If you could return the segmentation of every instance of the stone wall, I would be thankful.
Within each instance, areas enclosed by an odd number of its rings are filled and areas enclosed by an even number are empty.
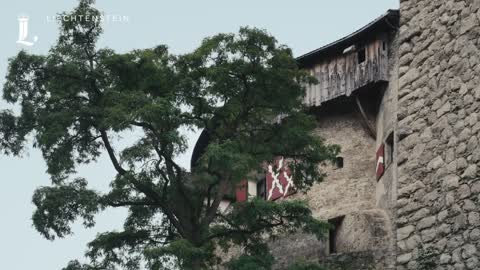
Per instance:
[[[385,265],[377,263],[379,262],[387,261],[386,260],[385,254],[387,254],[387,250],[375,250],[377,251],[360,252],[356,252],[345,254],[337,254],[331,256],[321,263],[324,268],[330,270],[385,270]]]
[[[382,96],[376,119],[376,142],[375,149],[379,148],[381,144],[387,145],[386,150],[386,156],[390,156],[391,151],[394,159],[386,158],[385,170],[383,176],[376,182],[376,207],[384,210],[388,217],[388,229],[389,235],[388,240],[388,247],[385,251],[386,265],[385,269],[395,269],[396,253],[395,227],[397,192],[397,162],[396,158],[397,152],[396,141],[398,92],[398,31],[390,34],[389,65],[389,81]],[[390,147],[388,141],[392,135],[393,147]]]
[[[480,0],[447,0],[443,1],[421,0],[402,0],[399,56],[398,131],[399,148],[398,153],[397,250],[397,269],[480,269],[480,182],[477,170],[480,160],[480,149],[478,145],[480,126],[478,119],[480,109]]]
[[[317,114],[318,122],[316,133],[319,137],[324,138],[328,144],[337,144],[341,146],[342,150],[341,155],[344,159],[344,164],[343,168],[337,168],[334,166],[329,166],[322,168],[328,174],[324,181],[313,186],[306,196],[301,196],[301,198],[306,199],[312,209],[315,217],[323,219],[329,219],[355,212],[363,210],[371,209],[375,207],[375,164],[374,149],[375,141],[371,138],[366,129],[362,124],[361,116],[355,111],[355,105],[350,101],[337,101],[337,103],[330,104],[331,108],[327,107]]]
[[[320,258],[324,258],[327,256],[326,252],[329,244],[324,241],[319,241],[314,235],[304,234],[295,234],[293,235],[286,235],[269,243],[269,247],[271,252],[275,258],[274,270],[282,270],[288,268],[292,263],[300,261],[316,261]]]
[[[390,40],[391,40],[389,55],[389,82],[383,93],[376,117],[376,140],[375,149],[379,148],[381,144],[386,144],[387,138],[393,133],[395,142],[395,135],[397,114],[398,92],[398,35],[397,32],[391,34]],[[384,174],[378,181],[376,187],[376,206],[386,210],[393,221],[394,217],[396,202],[396,180],[397,164],[395,159],[391,160],[387,160]],[[393,156],[397,156],[395,147]]]
[[[369,261],[367,268],[344,268],[358,270],[367,269],[379,269],[383,270],[388,269],[388,263],[387,258],[390,253],[386,241],[389,238],[387,230],[388,226],[385,212],[380,210],[364,210],[346,215],[341,225],[338,229],[336,245],[337,251],[335,254],[329,254],[328,249],[328,238],[323,240],[317,240],[315,236],[306,234],[287,235],[276,240],[270,243],[270,249],[275,258],[275,264],[274,269],[285,269],[294,262],[303,261],[318,261],[332,265],[335,263],[336,268],[327,268],[330,270],[343,268],[337,268],[343,264],[359,265],[358,264],[366,265]],[[359,254],[370,254],[364,259],[357,258]],[[379,252],[383,255],[381,256],[374,255]],[[377,258],[371,260],[367,258]]]
[[[389,246],[388,242],[391,237],[391,223],[386,211],[376,206],[375,191],[376,186],[375,171],[375,141],[369,134],[365,126],[363,126],[360,114],[356,111],[354,101],[350,98],[345,98],[323,105],[315,113],[317,117],[317,125],[316,134],[325,139],[327,144],[339,144],[342,148],[341,156],[345,159],[343,168],[338,168],[330,164],[323,166],[322,170],[326,172],[327,176],[323,182],[316,184],[305,194],[299,193],[288,198],[305,199],[309,204],[315,217],[321,220],[326,220],[344,216],[343,220],[336,233],[336,248],[337,254],[329,254],[328,240],[319,241],[313,236],[304,234],[285,236],[271,243],[271,250],[276,259],[275,269],[285,269],[288,264],[301,260],[329,261],[331,266],[339,257],[341,262],[353,254],[357,254],[347,261],[355,265],[370,263],[368,269],[386,269],[384,262],[385,255],[380,259],[372,255],[380,249],[384,255]],[[359,253],[364,254],[372,254],[368,258],[362,259],[357,258]]]

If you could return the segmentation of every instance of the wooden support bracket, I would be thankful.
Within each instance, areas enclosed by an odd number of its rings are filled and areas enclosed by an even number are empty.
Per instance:
[[[355,100],[358,110],[360,113],[362,120],[363,120],[369,134],[375,141],[376,139],[376,129],[369,120],[365,111],[357,95],[355,95]]]

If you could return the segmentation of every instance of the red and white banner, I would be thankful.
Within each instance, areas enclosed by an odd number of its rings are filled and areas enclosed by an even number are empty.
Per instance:
[[[385,162],[384,153],[385,145],[383,144],[381,144],[376,153],[376,177],[378,181],[383,175],[385,170]]]
[[[284,158],[278,158],[274,165],[270,164],[268,165],[266,175],[266,190],[267,200],[275,200],[290,195],[294,189],[294,185],[290,171],[288,167]]]

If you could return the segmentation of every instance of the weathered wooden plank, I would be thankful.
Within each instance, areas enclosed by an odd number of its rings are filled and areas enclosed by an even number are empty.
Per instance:
[[[344,54],[343,56],[339,58],[339,67],[340,65],[339,71],[340,83],[339,88],[339,92],[342,93],[346,93],[346,57]]]
[[[322,64],[322,79],[324,83],[323,82],[322,89],[322,96],[323,94],[322,102],[324,102],[328,100],[328,82],[329,84],[328,77],[328,65],[326,61]]]
[[[315,76],[319,82],[316,86],[315,84],[315,91],[316,93],[314,105],[316,106],[320,105],[322,101],[320,100],[322,99],[321,92],[321,82],[322,84],[321,77],[321,68],[318,64],[314,67],[315,71]]]
[[[356,55],[355,53],[351,53],[346,56],[347,60],[346,75],[347,86],[346,87],[346,96],[350,96],[354,88],[355,75],[356,59]]]
[[[312,106],[318,106],[324,102],[343,95],[349,96],[354,91],[370,83],[387,79],[388,71],[388,48],[384,47],[384,39],[377,39],[367,44],[364,48],[360,48],[356,51],[345,54],[336,55],[318,60],[317,64],[310,68],[309,73],[318,80],[318,84],[307,87],[307,92],[305,98],[305,104]],[[359,64],[358,53],[363,49],[365,53],[365,61]]]

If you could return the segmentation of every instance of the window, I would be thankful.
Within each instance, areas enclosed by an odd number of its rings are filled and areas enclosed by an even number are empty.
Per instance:
[[[265,178],[257,182],[257,197],[264,199],[266,199],[266,180]]]
[[[366,52],[365,48],[361,48],[361,50],[360,48],[357,54],[358,58],[358,64],[360,64],[364,62],[365,62],[366,58]]]
[[[329,254],[333,254],[337,252],[336,245],[335,240],[336,242],[336,229],[332,229],[329,233]]]
[[[383,48],[384,52],[385,51],[387,46],[386,41],[384,41],[382,42]]]
[[[385,163],[387,167],[392,163],[393,163],[394,155],[394,134],[392,131],[388,136],[385,142],[386,147],[386,151],[385,155],[386,163]]]
[[[330,218],[329,222],[332,226],[332,227],[329,232],[329,237],[328,254],[334,254],[338,252],[338,233],[342,224],[344,217],[345,216],[342,216],[331,219]]]
[[[335,162],[335,166],[338,168],[343,168],[344,166],[344,158],[339,156],[339,157],[336,158]]]

